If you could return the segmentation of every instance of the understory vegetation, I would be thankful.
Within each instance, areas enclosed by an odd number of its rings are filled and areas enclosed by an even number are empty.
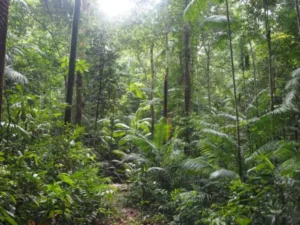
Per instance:
[[[300,159],[299,125],[300,113],[300,16],[298,0],[132,0],[127,2],[133,7],[113,17],[104,6],[111,2],[114,13],[124,7],[120,1],[89,0],[0,0],[0,225],[110,225],[114,224],[199,225],[300,225]]]

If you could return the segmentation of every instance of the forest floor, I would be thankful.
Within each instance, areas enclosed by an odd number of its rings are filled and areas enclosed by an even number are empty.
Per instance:
[[[115,187],[117,191],[117,195],[115,197],[114,206],[116,209],[116,214],[111,217],[105,224],[106,225],[138,225],[142,224],[141,222],[141,218],[140,213],[137,209],[131,208],[126,205],[126,199],[129,194],[129,186],[126,184],[114,184],[114,189]]]
[[[128,206],[126,203],[127,197],[129,196],[130,190],[129,186],[126,184],[114,184],[114,186],[117,190],[117,194],[115,197],[114,207],[116,208],[116,214],[112,216],[109,220],[104,223],[103,225],[165,225],[168,223],[154,223],[148,220],[145,220],[140,210],[133,207]]]

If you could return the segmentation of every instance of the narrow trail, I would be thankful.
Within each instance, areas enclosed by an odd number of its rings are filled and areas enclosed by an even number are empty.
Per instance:
[[[110,221],[107,222],[106,225],[139,225],[144,223],[141,223],[141,219],[139,211],[136,209],[126,206],[126,199],[129,194],[129,186],[126,184],[113,184],[113,185],[117,190],[117,195],[116,193],[114,205],[117,211],[116,215],[113,216]]]
[[[126,203],[128,197],[130,193],[130,189],[128,185],[129,184],[113,184],[114,188],[117,190],[117,194],[116,194],[114,203],[113,204],[116,209],[116,214],[112,216],[109,220],[104,223],[103,225],[163,225],[167,224],[165,223],[155,223],[144,220],[142,214],[138,209],[129,207]]]

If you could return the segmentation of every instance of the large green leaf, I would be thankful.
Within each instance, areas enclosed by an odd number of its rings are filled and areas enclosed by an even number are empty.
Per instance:
[[[202,13],[206,8],[208,3],[212,1],[206,0],[192,0],[188,5],[184,11],[184,20],[187,21],[195,21],[198,17],[198,16],[202,15]],[[217,2],[217,0],[213,0],[213,2]]]

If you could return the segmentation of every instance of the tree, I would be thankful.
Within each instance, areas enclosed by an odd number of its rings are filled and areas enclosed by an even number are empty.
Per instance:
[[[1,125],[2,113],[3,98],[4,84],[4,75],[5,65],[6,45],[7,34],[8,22],[9,4],[9,0],[1,0],[0,3],[0,123]]]
[[[191,57],[190,42],[191,28],[189,23],[185,21],[184,28],[184,60],[185,58],[184,65],[185,70],[184,75],[184,82],[185,88],[184,86],[185,92],[185,114],[188,115],[190,114],[191,110]]]
[[[65,124],[70,123],[71,123],[72,105],[73,94],[74,78],[75,76],[76,58],[77,49],[78,31],[80,17],[80,14],[81,0],[75,0],[74,14],[73,17],[72,33],[71,42],[71,47],[69,60],[69,64],[68,79],[67,86],[66,101],[67,105],[65,109]]]
[[[154,101],[153,103],[154,96],[155,80],[155,76],[154,59],[154,52],[153,54],[154,48],[154,43],[152,43],[150,49],[150,59],[151,77],[151,87],[150,100],[150,104],[151,122],[151,132],[153,138],[154,136],[154,132],[155,120],[155,116]]]
[[[273,111],[274,109],[274,79],[272,71],[272,55],[271,36],[271,29],[269,23],[269,7],[268,0],[264,0],[264,6],[265,24],[265,29],[267,41],[268,49],[268,67],[269,79],[270,97],[270,111]]]
[[[75,123],[79,125],[81,125],[82,120],[83,108],[84,107],[82,98],[83,80],[82,75],[78,70],[77,74],[76,85],[76,106],[75,119]]]
[[[245,179],[243,177],[243,168],[242,153],[241,144],[240,131],[239,116],[238,105],[237,94],[235,76],[234,57],[233,53],[232,38],[232,32],[231,27],[230,16],[228,0],[226,0],[226,13],[227,19],[228,33],[229,43],[230,55],[231,63],[232,77],[234,96],[235,111],[236,121],[236,126],[237,146],[237,158],[239,169],[239,174],[241,179]]]
[[[297,17],[298,32],[300,35],[300,19],[299,4],[299,0],[295,0],[296,13]]]

